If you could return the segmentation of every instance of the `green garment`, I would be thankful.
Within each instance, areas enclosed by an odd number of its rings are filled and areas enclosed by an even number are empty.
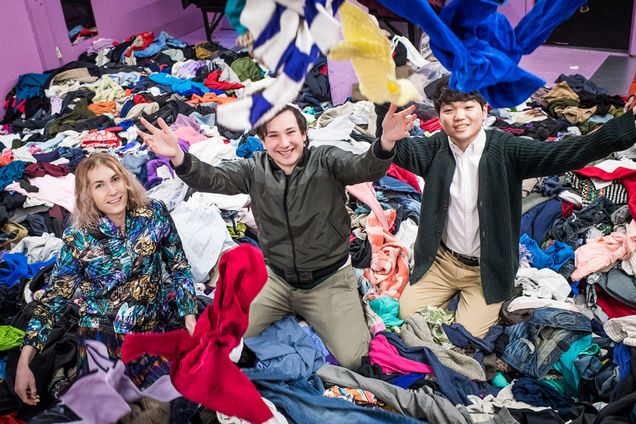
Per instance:
[[[445,309],[430,306],[426,306],[417,311],[425,318],[435,342],[443,346],[450,348],[454,346],[450,342],[443,329],[442,324],[450,325],[454,322],[455,316],[455,312],[444,310]]]
[[[68,114],[53,120],[46,126],[46,132],[49,137],[53,138],[60,132],[68,130],[74,130],[81,121],[97,117],[94,113],[88,109],[88,104],[86,99],[80,99],[75,105],[73,111]]]
[[[242,82],[248,80],[257,81],[262,79],[262,75],[261,70],[257,64],[249,57],[242,57],[232,62],[231,67],[237,75]]]
[[[399,314],[399,302],[394,298],[386,296],[379,297],[381,298],[374,299],[369,302],[371,309],[379,315],[387,327],[396,326],[400,326],[405,322],[398,318]]]
[[[592,335],[588,335],[573,343],[567,351],[561,355],[559,359],[555,364],[553,368],[563,375],[565,386],[565,394],[571,396],[575,396],[578,394],[578,390],[580,377],[577,369],[574,363],[577,357],[584,351],[590,348],[592,344]]]
[[[11,326],[0,326],[0,351],[12,349],[21,345],[25,334],[25,332],[21,330]]]

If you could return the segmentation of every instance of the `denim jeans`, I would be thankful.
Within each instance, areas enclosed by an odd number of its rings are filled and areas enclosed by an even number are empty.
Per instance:
[[[591,333],[591,320],[582,314],[555,308],[539,308],[534,311],[532,318],[528,321],[507,327],[505,331],[510,341],[506,347],[502,359],[522,373],[542,380],[563,353],[567,351],[572,343],[584,336]]]

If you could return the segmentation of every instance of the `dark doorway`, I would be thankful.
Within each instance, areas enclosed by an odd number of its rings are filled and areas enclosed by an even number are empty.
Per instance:
[[[593,48],[605,50],[628,51],[631,34],[633,0],[588,0],[587,4],[581,7],[572,17],[556,28],[548,40],[546,44]]]
[[[85,39],[93,37],[97,35],[97,29],[92,7],[91,0],[60,0],[70,40],[75,44]]]

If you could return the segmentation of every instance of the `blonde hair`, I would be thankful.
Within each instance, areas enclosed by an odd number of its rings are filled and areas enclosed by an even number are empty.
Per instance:
[[[120,176],[123,180],[127,189],[128,198],[127,203],[127,210],[134,210],[139,209],[148,205],[149,201],[144,188],[139,182],[135,176],[125,169],[118,159],[106,153],[96,153],[82,160],[77,167],[75,174],[75,210],[73,214],[74,223],[78,228],[85,225],[92,226],[96,225],[103,214],[97,209],[90,190],[90,184],[88,176],[89,172],[101,165],[111,169]]]

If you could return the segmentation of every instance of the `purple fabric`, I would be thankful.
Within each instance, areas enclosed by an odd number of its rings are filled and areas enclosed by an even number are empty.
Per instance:
[[[147,175],[147,180],[144,186],[147,190],[163,182],[163,179],[157,175],[157,169],[164,165],[167,166],[170,173],[174,178],[174,170],[170,162],[167,158],[159,158],[151,160],[146,163]]]
[[[179,113],[174,123],[170,127],[173,131],[179,128],[186,127],[190,127],[199,132],[201,128],[197,121],[187,116]]]
[[[78,379],[60,399],[65,404],[82,419],[82,423],[89,424],[114,423],[132,411],[128,404],[139,400],[143,397],[150,397],[163,402],[169,402],[181,396],[171,383],[169,375],[162,376],[154,383],[144,391],[139,390],[129,378],[124,374],[126,368],[122,361],[114,361],[109,358],[106,346],[100,342],[90,340],[86,342],[89,369],[89,373]]]

